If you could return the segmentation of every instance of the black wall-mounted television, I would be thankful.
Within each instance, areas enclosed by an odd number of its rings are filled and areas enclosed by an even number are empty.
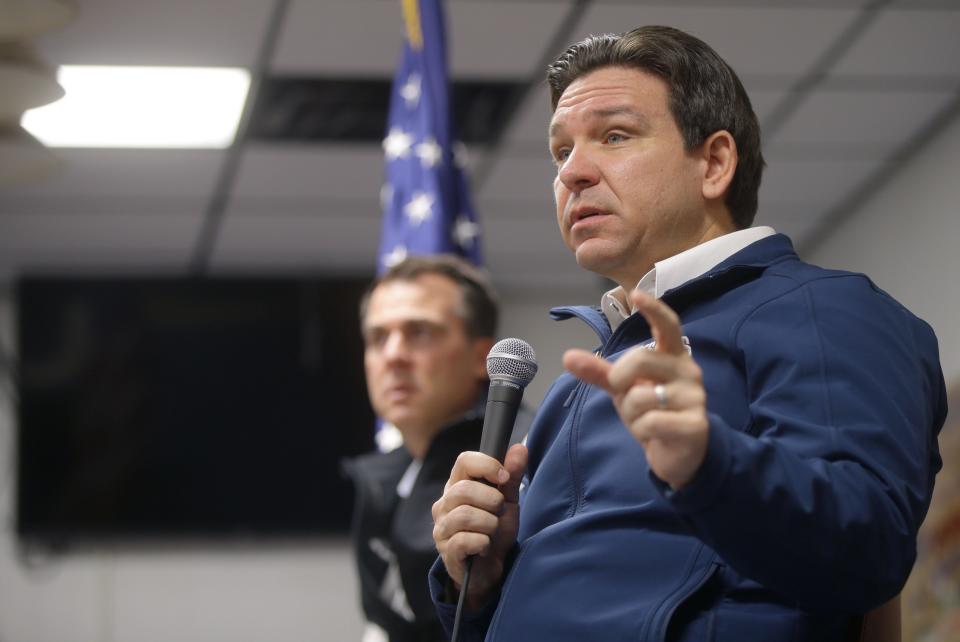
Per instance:
[[[347,531],[354,491],[341,472],[342,459],[373,449],[374,419],[366,397],[357,306],[366,280],[136,278],[120,279],[26,277],[16,283],[19,360],[17,438],[17,532],[22,538],[54,545],[128,539],[231,537],[309,537]]]

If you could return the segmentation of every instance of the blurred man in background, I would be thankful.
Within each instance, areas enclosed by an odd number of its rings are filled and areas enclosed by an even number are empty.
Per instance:
[[[441,495],[450,470],[460,451],[478,449],[487,384],[486,357],[494,341],[498,316],[497,298],[485,274],[462,259],[449,255],[407,258],[373,282],[361,302],[361,318],[365,349],[365,366],[369,397],[377,415],[400,430],[404,445],[388,453],[371,453],[347,464],[357,490],[353,532],[364,614],[369,622],[364,641],[431,642],[446,639],[439,624],[427,590],[427,573],[437,554],[432,538],[431,504]]]

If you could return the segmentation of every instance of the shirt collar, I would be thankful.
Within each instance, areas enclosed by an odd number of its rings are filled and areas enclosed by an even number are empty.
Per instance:
[[[658,299],[666,292],[702,275],[731,256],[753,243],[776,233],[774,229],[768,226],[759,226],[729,233],[693,247],[676,255],[655,263],[654,268],[641,278],[636,288]],[[601,301],[601,310],[608,319],[611,329],[615,328],[634,311],[622,287],[619,286],[603,294]]]

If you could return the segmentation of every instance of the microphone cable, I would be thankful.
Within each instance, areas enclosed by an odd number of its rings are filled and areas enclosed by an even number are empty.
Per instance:
[[[457,604],[451,638],[451,642],[458,642],[459,632],[462,614],[471,574],[474,556],[467,557],[461,589]]]

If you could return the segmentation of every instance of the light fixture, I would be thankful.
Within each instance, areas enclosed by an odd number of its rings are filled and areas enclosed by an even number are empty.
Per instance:
[[[249,71],[238,68],[104,66],[61,66],[56,77],[67,96],[52,104],[26,112],[21,121],[22,126],[47,146],[58,147],[189,148],[226,148],[233,142],[250,84]]]
[[[25,43],[15,42],[0,43],[0,85],[3,89],[0,93],[0,122],[16,122],[25,110],[50,103],[64,96],[64,91],[57,83],[54,70],[42,62],[30,46]]]

